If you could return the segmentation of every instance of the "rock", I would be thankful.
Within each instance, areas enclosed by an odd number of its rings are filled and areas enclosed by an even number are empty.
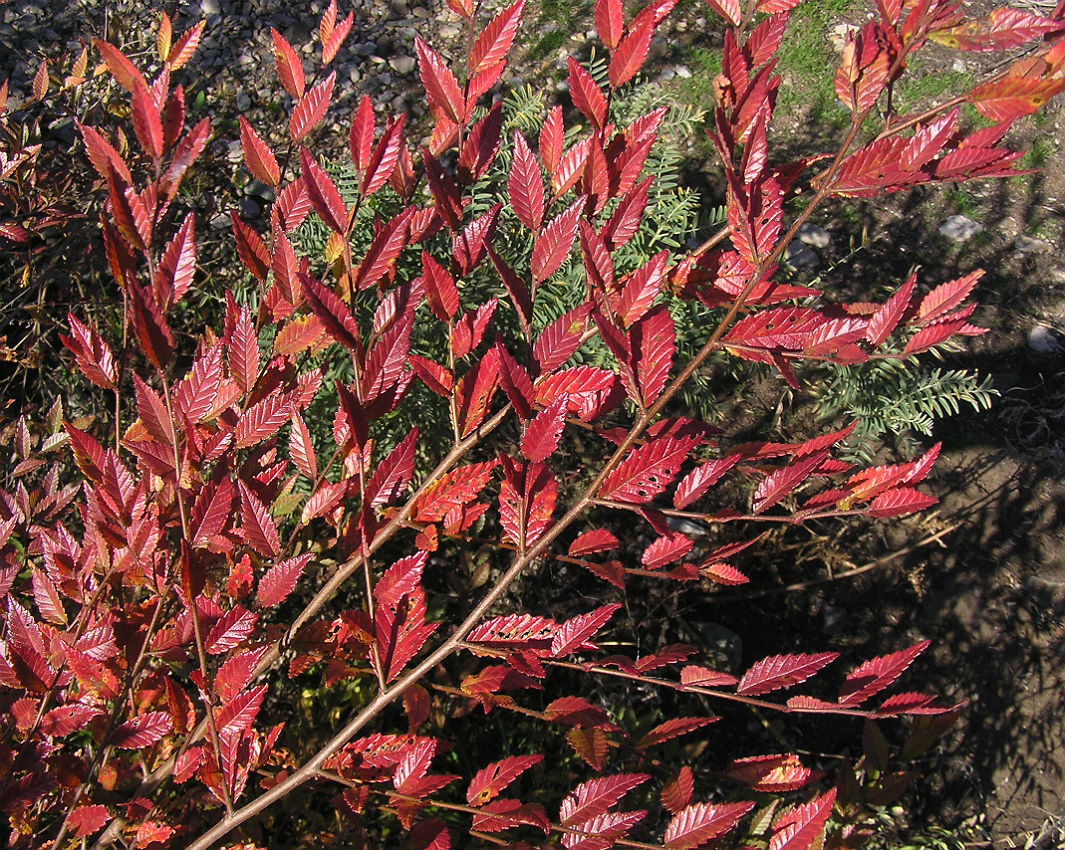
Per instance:
[[[407,75],[412,73],[417,67],[417,62],[415,58],[405,55],[399,55],[393,57],[389,60],[389,64],[396,73],[402,75]]]
[[[858,27],[856,25],[847,23],[841,23],[830,28],[828,35],[831,46],[838,52],[842,53],[846,43],[848,36],[857,31]]]
[[[817,225],[807,222],[802,225],[798,232],[798,239],[807,245],[820,250],[828,248],[831,243],[831,237],[827,230]]]
[[[1050,329],[1042,325],[1036,325],[1028,332],[1027,343],[1029,348],[1034,351],[1040,354],[1052,354],[1061,350],[1062,346]]]
[[[687,79],[691,78],[692,74],[691,70],[687,66],[683,65],[675,66],[674,70],[677,76],[683,79]]]
[[[235,100],[237,109],[242,113],[246,112],[251,108],[252,102],[250,97],[244,90],[237,93]]]
[[[843,633],[847,624],[847,612],[845,608],[829,604],[825,604],[822,608],[821,612],[822,622],[822,631],[826,636],[833,637],[837,636]]]
[[[696,623],[691,624],[699,629],[708,646],[710,653],[714,658],[714,662],[722,667],[722,672],[738,670],[742,661],[743,645],[743,640],[738,634],[717,623]]]
[[[984,226],[962,215],[951,215],[939,228],[939,233],[954,242],[963,242],[984,231]]]
[[[254,220],[260,216],[262,209],[258,201],[253,198],[248,197],[243,199],[240,204],[240,215],[245,221]]]
[[[668,526],[673,530],[692,537],[702,536],[708,534],[709,530],[707,526],[684,517],[671,517],[666,520]]]
[[[349,81],[353,84],[357,84],[361,78],[361,73],[357,66],[352,65],[348,69],[347,73]]]
[[[794,239],[788,246],[785,255],[785,262],[795,270],[799,271],[816,270],[820,264],[820,259],[815,251],[798,239]]]
[[[204,17],[221,13],[221,10],[219,0],[200,0],[200,12]]]
[[[1014,245],[1015,251],[1021,254],[1041,254],[1050,251],[1052,246],[1048,243],[1042,240],[1022,234],[1015,241]]]

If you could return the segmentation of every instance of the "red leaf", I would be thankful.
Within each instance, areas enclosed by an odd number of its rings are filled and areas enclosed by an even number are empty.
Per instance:
[[[840,692],[839,701],[842,705],[855,706],[883,690],[895,681],[930,644],[930,640],[924,640],[904,650],[871,659],[858,666],[848,675]]]
[[[909,308],[916,279],[916,273],[912,273],[904,285],[883,304],[878,309],[870,320],[865,333],[866,338],[873,347],[879,347],[897,327],[903,316]]]
[[[335,57],[340,48],[343,44],[351,30],[354,20],[353,12],[349,12],[345,19],[329,33],[328,37],[322,40],[322,59],[323,65],[329,64]]]
[[[751,696],[764,694],[780,689],[790,687],[805,681],[836,659],[839,654],[835,652],[823,652],[814,654],[797,654],[769,656],[754,664],[745,672],[738,685],[737,692]]]
[[[275,63],[279,79],[286,91],[294,98],[299,99],[303,97],[305,88],[305,78],[301,61],[292,47],[276,29],[272,29],[271,33],[275,52]]]
[[[828,450],[822,450],[800,459],[766,476],[755,491],[753,509],[755,513],[761,513],[776,504],[812,475],[828,456]]]
[[[498,305],[498,300],[493,297],[477,308],[466,313],[455,324],[451,332],[450,345],[454,358],[462,358],[478,347],[483,337]]]
[[[466,794],[467,803],[472,806],[480,807],[494,799],[520,775],[543,760],[543,755],[528,755],[507,757],[499,761],[490,763],[475,774],[468,787]]]
[[[601,236],[610,251],[627,243],[638,230],[646,207],[649,188],[653,182],[654,177],[647,177],[627,192],[622,198],[601,231]]]
[[[305,95],[301,96],[292,114],[289,124],[290,139],[294,142],[298,142],[317,126],[325,115],[330,103],[336,76],[334,72],[330,72],[329,76],[323,81],[307,91]]]
[[[693,776],[690,766],[683,766],[675,778],[668,783],[662,790],[660,797],[662,804],[671,814],[676,815],[689,804],[694,789]]]
[[[615,603],[599,607],[593,611],[573,617],[560,625],[553,636],[550,651],[552,656],[558,658],[585,647],[594,648],[594,645],[587,645],[587,641],[606,624],[615,612],[622,607],[619,603]]]
[[[307,426],[297,410],[293,410],[291,414],[291,424],[289,444],[289,454],[301,474],[313,481],[317,478],[317,463],[313,443]]]
[[[706,462],[690,472],[680,481],[675,491],[673,500],[675,509],[682,510],[697,500],[740,460],[740,454],[732,454],[723,458]]]
[[[270,607],[280,604],[292,591],[306,566],[313,557],[313,553],[306,553],[278,563],[269,569],[260,579],[257,590],[257,607]]]
[[[924,510],[938,503],[938,499],[910,487],[901,487],[886,491],[876,496],[871,502],[868,509],[869,515],[880,518],[900,516]]]
[[[270,267],[270,255],[260,236],[250,227],[241,220],[235,210],[230,210],[230,217],[237,248],[239,258],[250,273],[260,281],[265,283]]]
[[[742,12],[738,0],[707,0],[708,5],[717,13],[723,17],[727,22],[736,27],[739,27],[742,21]]]
[[[334,183],[305,148],[300,148],[301,169],[309,199],[315,211],[327,226],[336,233],[343,234],[347,231],[348,212],[341,196]]]
[[[259,350],[256,332],[246,305],[241,305],[227,350],[230,375],[242,389],[247,392],[255,386],[259,372]]]
[[[555,507],[558,487],[555,478],[543,464],[537,463],[531,464],[526,468],[503,455],[505,477],[500,487],[499,504],[500,521],[508,538],[513,541],[522,549],[535,543],[542,535],[549,524]]]
[[[1021,46],[1043,35],[1065,29],[1065,24],[1059,19],[1043,17],[1032,12],[1009,8],[994,9],[984,20],[968,20],[958,25],[932,32],[929,37],[938,43],[963,51],[997,51]]]
[[[167,67],[172,71],[176,71],[185,65],[191,58],[197,48],[206,24],[206,20],[201,20],[188,30],[171,46],[166,59]]]
[[[813,772],[802,765],[798,757],[791,754],[752,757],[734,760],[727,771],[730,777],[749,786],[755,791],[769,793],[783,793],[799,789],[809,782],[813,776]]]
[[[434,361],[413,354],[408,356],[408,363],[413,371],[430,390],[445,398],[450,398],[454,382],[453,375],[444,367]]]
[[[660,251],[643,265],[625,277],[620,283],[622,289],[613,306],[617,315],[627,327],[645,316],[662,288],[665,274],[665,267],[668,257],[668,251]]]
[[[388,220],[376,234],[365,256],[359,265],[355,275],[354,287],[362,291],[376,284],[390,273],[396,260],[408,243],[410,235],[410,223],[415,211],[411,206]]]
[[[454,508],[467,504],[475,499],[488,482],[494,469],[499,464],[496,460],[460,467],[445,474],[426,488],[412,506],[411,515],[416,522],[435,522],[443,519],[446,514]]]
[[[569,311],[545,327],[536,340],[533,346],[533,357],[538,365],[541,375],[551,372],[568,360],[580,346],[582,336],[587,327],[587,318],[591,311],[591,305],[585,304]]]
[[[258,648],[236,653],[225,661],[220,668],[214,682],[215,691],[225,704],[235,700],[250,682],[258,663],[270,649],[264,646]]]
[[[168,199],[173,199],[177,193],[186,171],[196,160],[202,152],[206,144],[210,130],[210,119],[204,118],[187,133],[178,144],[171,158],[171,163],[166,173],[160,183],[160,189]]]
[[[556,104],[548,114],[547,118],[541,128],[538,139],[540,157],[544,167],[554,184],[554,176],[561,160],[564,140],[564,132],[561,106]]]
[[[215,724],[220,735],[237,735],[250,729],[260,709],[263,699],[268,687],[264,684],[237,696],[215,713]]]
[[[738,684],[738,680],[733,676],[696,665],[689,665],[681,668],[681,683],[685,686],[716,688]]]
[[[618,774],[588,781],[577,786],[564,799],[560,808],[560,821],[563,826],[571,826],[581,824],[606,812],[631,790],[645,782],[650,777],[645,774]]]
[[[309,306],[335,340],[350,351],[355,352],[361,349],[359,328],[347,305],[330,289],[310,276],[300,273],[300,279]]]
[[[82,325],[72,313],[68,313],[68,321],[71,331],[71,337],[60,336],[63,345],[74,354],[78,367],[89,381],[104,389],[115,389],[118,381],[118,370],[110,347],[97,332],[94,327]]]
[[[1065,79],[1058,78],[1046,79],[1009,75],[1003,79],[992,81],[976,87],[966,95],[967,101],[972,104],[981,115],[993,121],[1000,122],[1012,121],[1020,117],[1035,113],[1052,98],[1065,89]]]
[[[514,144],[512,165],[507,184],[508,195],[514,212],[522,223],[532,231],[538,230],[543,221],[544,209],[544,190],[539,166],[523,135],[515,129],[513,138]]]
[[[428,304],[435,316],[445,323],[453,318],[459,309],[459,294],[452,277],[427,251],[423,250],[421,255],[423,276]]]
[[[373,105],[368,95],[364,94],[360,100],[356,111],[353,116],[348,138],[350,155],[354,166],[357,172],[363,173],[369,164],[373,145],[375,124]]]
[[[488,350],[469,372],[460,379],[455,390],[457,405],[455,412],[457,416],[456,424],[461,438],[465,437],[480,426],[488,412],[489,405],[499,385],[499,377],[498,354],[494,348]]]
[[[83,838],[91,835],[103,828],[110,819],[106,806],[98,804],[78,807],[71,811],[66,820],[66,825],[72,832],[75,838]]]
[[[122,52],[107,42],[100,39],[93,39],[93,45],[100,53],[113,77],[122,87],[133,95],[139,87],[147,88],[147,84],[142,74]]]
[[[694,544],[692,540],[679,532],[675,532],[656,538],[642,553],[641,562],[646,570],[656,570],[678,560],[692,550]]]
[[[189,212],[178,231],[168,244],[157,266],[153,279],[153,288],[157,301],[164,311],[182,298],[192,282],[196,264],[195,215]]]
[[[517,413],[525,421],[533,416],[532,404],[534,392],[531,380],[523,367],[516,362],[510,353],[506,351],[501,342],[497,342],[495,349],[499,364],[499,375],[500,385]]]
[[[530,264],[534,284],[541,283],[557,271],[570,252],[584,205],[584,199],[578,199],[549,223],[537,237],[534,243]]]
[[[505,58],[511,47],[520,22],[526,0],[517,0],[499,12],[478,36],[474,43],[470,54],[469,65],[470,73],[475,74],[490,68]]]
[[[697,803],[686,807],[671,820],[663,836],[663,842],[669,850],[691,850],[725,834],[733,829],[742,817],[755,807],[755,802],[740,802],[724,804]]]
[[[157,161],[162,157],[163,149],[163,130],[158,108],[146,86],[137,85],[133,92],[131,102],[131,115],[135,133],[138,141],[142,148],[148,156]]]
[[[586,116],[596,130],[602,129],[606,118],[607,106],[606,98],[591,76],[571,55],[567,59],[569,78],[569,92],[575,107]]]
[[[280,182],[280,171],[277,161],[269,147],[258,135],[249,122],[242,115],[239,116],[240,136],[245,165],[254,178],[275,188]]]
[[[265,506],[243,481],[237,480],[240,497],[242,525],[244,539],[256,551],[265,556],[276,557],[280,550],[280,542],[276,527]]]
[[[750,579],[743,573],[728,563],[715,562],[702,565],[699,570],[706,578],[718,584],[729,586],[733,586],[748,583]]]
[[[612,87],[617,88],[632,79],[639,70],[647,56],[654,27],[653,21],[647,17],[633,23],[634,24],[622,40],[613,54],[609,66],[609,80]]]
[[[422,40],[420,36],[416,36],[415,42],[421,79],[425,89],[430,109],[435,112],[441,112],[456,124],[462,124],[465,119],[465,102],[461,91],[453,74],[437,53]]]
[[[390,179],[402,153],[406,150],[403,143],[402,132],[405,121],[405,114],[401,114],[398,118],[391,119],[387,122],[383,132],[365,170],[361,190],[364,197],[370,197]]]
[[[621,40],[624,30],[623,4],[621,0],[597,0],[594,9],[594,19],[597,32],[600,39],[607,48],[612,51],[616,48]]]
[[[165,711],[156,711],[136,716],[118,726],[113,733],[109,742],[113,746],[120,749],[142,749],[155,743],[172,731],[172,725],[169,713]]]
[[[660,437],[634,449],[605,479],[598,494],[598,498],[637,504],[648,502],[663,491],[673,479],[692,448],[702,441],[697,437]]]
[[[210,654],[222,654],[241,644],[254,629],[258,616],[238,604],[224,614],[214,625],[205,639],[205,649]]]
[[[40,726],[41,733],[50,737],[64,737],[77,730],[85,728],[91,719],[103,714],[102,710],[95,707],[77,703],[72,703],[49,710],[43,717]]]
[[[522,453],[529,461],[541,462],[547,459],[556,449],[565,424],[568,398],[561,396],[537,414],[528,425],[522,437],[520,445]]]
[[[480,179],[488,169],[497,154],[501,138],[502,112],[502,102],[496,102],[485,116],[476,122],[462,146],[457,165],[457,174],[459,182],[464,185]]]
[[[667,307],[662,304],[649,312],[630,328],[629,343],[639,389],[639,398],[635,400],[643,407],[649,407],[660,395],[668,380],[675,348],[675,334],[674,323]]]
[[[578,756],[596,771],[603,771],[608,753],[609,753],[611,740],[603,730],[594,728],[590,729],[570,728],[566,734],[566,741]]]
[[[677,717],[666,721],[656,726],[643,736],[636,744],[637,750],[644,750],[711,724],[719,719],[718,717]]]
[[[937,286],[922,299],[917,310],[917,320],[919,324],[924,325],[932,323],[943,318],[958,306],[969,296],[978,281],[984,274],[983,269],[978,269],[961,278]]]
[[[366,502],[375,508],[385,505],[399,497],[406,488],[413,474],[415,453],[419,433],[417,428],[413,428],[378,465],[366,485],[365,496]]]
[[[242,415],[236,426],[234,437],[235,448],[246,448],[273,437],[291,417],[291,406],[286,397],[282,395],[270,395],[246,410]]]
[[[831,814],[836,795],[836,789],[833,789],[779,819],[769,843],[769,850],[809,850],[814,847]]]
[[[173,354],[173,336],[170,328],[150,293],[143,289],[135,281],[131,281],[127,289],[130,296],[134,329],[143,352],[150,362],[160,370],[167,368]]]
[[[584,555],[608,551],[617,548],[619,541],[611,532],[603,528],[597,528],[582,533],[569,545],[568,554],[573,557],[579,557]]]
[[[208,485],[201,489],[194,505],[192,514],[193,526],[193,546],[206,546],[211,538],[223,531],[229,522],[234,492],[234,488],[229,477],[225,475],[216,486]]]

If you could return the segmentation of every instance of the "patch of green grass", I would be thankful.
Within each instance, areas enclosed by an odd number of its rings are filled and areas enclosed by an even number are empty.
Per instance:
[[[535,59],[543,60],[555,53],[566,42],[570,35],[580,29],[582,32],[591,17],[591,4],[585,0],[566,2],[566,0],[541,0],[537,7],[537,14],[534,40],[528,51],[529,56]]]

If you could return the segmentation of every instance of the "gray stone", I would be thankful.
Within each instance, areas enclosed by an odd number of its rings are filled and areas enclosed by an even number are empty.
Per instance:
[[[246,112],[251,108],[252,102],[250,97],[246,92],[242,91],[237,93],[235,100],[238,111],[242,112]]]
[[[725,671],[736,671],[739,667],[742,660],[743,646],[743,640],[738,634],[717,623],[693,623],[699,630],[706,643],[715,662]]]
[[[253,198],[243,198],[240,204],[240,215],[245,221],[256,219],[261,213],[262,209],[259,203]]]
[[[1015,239],[1014,247],[1017,252],[1023,254],[1041,254],[1050,251],[1052,246],[1048,243],[1042,240],[1022,234]]]
[[[794,239],[788,246],[785,255],[785,262],[796,271],[816,270],[820,265],[820,259],[815,251],[798,239]]]
[[[394,71],[401,75],[407,75],[412,73],[417,67],[417,62],[415,58],[407,55],[399,55],[393,57],[389,60],[389,64]]]
[[[376,42],[372,41],[366,41],[355,46],[354,51],[358,56],[367,57],[374,55],[377,47]]]
[[[984,231],[984,226],[962,215],[951,215],[939,228],[939,233],[954,242],[964,242]]]
[[[683,79],[691,78],[692,74],[691,70],[687,66],[683,65],[677,65],[674,69],[677,76]]]
[[[221,10],[219,0],[200,0],[200,13],[204,16],[219,14]]]
[[[1034,351],[1040,354],[1052,354],[1061,350],[1062,346],[1052,331],[1044,325],[1036,325],[1028,332],[1027,343],[1029,348]]]
[[[358,67],[354,65],[350,65],[347,72],[349,81],[353,84],[357,84],[361,78],[361,73]]]
[[[807,222],[800,227],[798,234],[798,238],[805,244],[817,249],[822,250],[828,248],[831,243],[831,237],[827,230],[817,225]]]

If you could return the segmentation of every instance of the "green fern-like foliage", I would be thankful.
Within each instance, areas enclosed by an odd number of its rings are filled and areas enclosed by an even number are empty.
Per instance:
[[[657,140],[645,161],[643,176],[654,175],[640,229],[629,242],[612,255],[618,277],[639,267],[662,249],[679,250],[699,232],[713,229],[725,221],[724,209],[702,210],[697,193],[682,185],[683,140],[693,137],[704,120],[703,114],[691,106],[669,103]],[[470,202],[463,215],[469,220],[502,202],[504,207],[497,221],[493,248],[517,273],[529,279],[528,263],[534,238],[511,211],[506,194],[511,162],[509,146],[503,145],[487,173],[470,188]],[[538,288],[532,324],[534,336],[551,322],[584,300],[584,268],[578,251],[574,251],[557,273]],[[516,131],[523,133],[533,147],[548,112],[541,93],[527,84],[508,92],[502,102],[502,136],[507,139]],[[464,310],[484,303],[489,297],[500,297],[501,305],[492,322],[498,327],[506,327],[511,339],[520,337],[517,318],[510,309],[503,285],[491,264],[484,263],[463,280],[460,290]],[[677,357],[695,354],[709,320],[709,310],[698,303],[674,299],[664,293],[677,327]],[[352,236],[352,252],[357,257],[369,247],[375,219],[386,220],[400,210],[401,202],[387,185],[360,206]],[[663,104],[663,91],[656,83],[637,82],[612,104],[612,120],[619,128]],[[447,362],[447,342],[434,321],[416,322],[411,352],[441,362]],[[329,231],[317,217],[310,216],[293,236],[298,251],[313,258],[325,256]],[[442,401],[415,380],[410,389],[426,412],[424,422],[433,424],[441,441],[448,439],[449,413]],[[357,179],[349,160],[324,165],[347,204],[357,196]],[[703,417],[711,414],[709,389],[697,380],[688,386],[683,402]],[[575,361],[610,368],[614,359],[596,338],[575,355]],[[395,264],[399,276],[417,274],[420,266],[413,248]],[[326,380],[349,378],[346,364],[322,361]],[[425,246],[433,256],[445,256],[449,250],[447,233],[440,233]],[[605,84],[608,63],[594,54],[588,63],[592,77]],[[321,419],[315,424],[313,409],[307,419],[312,431],[324,437],[332,422]],[[547,221],[572,202],[572,194],[556,201],[546,215]],[[566,148],[578,138],[581,128],[570,117]],[[377,433],[377,438],[389,444],[403,434]],[[603,221],[612,213],[615,202],[603,209]],[[372,315],[356,317],[368,325]],[[434,438],[423,429],[423,441]],[[387,417],[380,425],[388,431]],[[320,357],[332,357],[328,349]]]
[[[859,423],[849,439],[856,448],[888,433],[898,436],[910,430],[930,437],[937,420],[959,413],[964,405],[976,410],[988,410],[997,391],[991,388],[989,376],[982,377],[973,370],[914,367],[913,361],[874,360],[862,368],[827,365],[820,379],[812,383],[821,416],[828,418],[841,414]]]

